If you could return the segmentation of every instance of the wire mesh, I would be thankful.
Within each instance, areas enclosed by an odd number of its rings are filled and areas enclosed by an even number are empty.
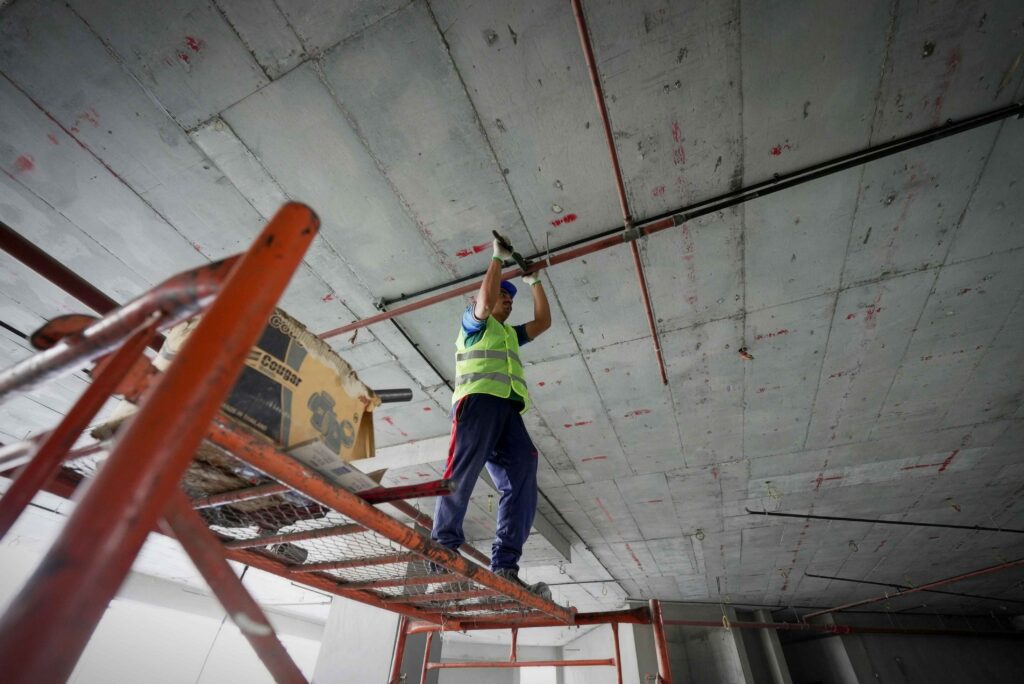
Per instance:
[[[283,564],[299,583],[309,574],[338,583],[339,587],[370,592],[386,603],[418,609],[427,615],[443,619],[504,619],[538,613],[506,596],[423,559],[408,549],[291,489],[282,493],[197,509],[198,513],[227,546],[249,549]],[[183,477],[182,487],[191,499],[198,499],[275,482],[234,456],[205,442]],[[101,452],[68,463],[66,467],[78,475],[91,478],[102,467],[106,454]]]

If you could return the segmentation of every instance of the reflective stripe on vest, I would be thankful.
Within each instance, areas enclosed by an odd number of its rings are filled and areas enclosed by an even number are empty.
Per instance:
[[[525,380],[525,376],[518,351],[518,339],[515,329],[488,317],[483,336],[469,350],[465,346],[465,333],[461,330],[456,341],[456,374],[453,404],[466,395],[482,393],[505,398],[513,397],[513,393],[524,402],[523,413],[531,405]]]

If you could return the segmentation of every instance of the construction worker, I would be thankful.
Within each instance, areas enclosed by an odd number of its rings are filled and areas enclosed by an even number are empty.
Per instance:
[[[515,326],[507,324],[516,294],[515,285],[501,279],[502,263],[513,256],[507,244],[494,239],[493,256],[474,303],[465,310],[456,344],[456,374],[453,401],[451,441],[444,477],[455,480],[455,490],[437,499],[432,538],[453,551],[465,542],[463,523],[471,495],[481,470],[485,464],[501,496],[498,504],[496,537],[492,545],[491,571],[550,600],[550,590],[542,583],[527,585],[518,578],[518,562],[533,522],[536,510],[538,453],[521,418],[531,405],[519,352],[520,347],[535,339],[551,326],[549,304],[537,274],[523,275],[523,282],[531,286],[534,304],[533,321]]]

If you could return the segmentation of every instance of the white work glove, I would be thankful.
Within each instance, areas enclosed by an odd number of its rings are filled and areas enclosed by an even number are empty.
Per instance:
[[[502,246],[498,239],[493,240],[493,258],[504,262],[512,258],[512,252]]]
[[[534,273],[528,274],[522,276],[523,282],[531,286],[540,283],[539,271]]]

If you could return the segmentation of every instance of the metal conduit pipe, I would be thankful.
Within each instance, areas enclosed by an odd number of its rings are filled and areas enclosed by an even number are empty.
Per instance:
[[[938,580],[904,590],[858,601],[852,602],[831,608],[810,613],[803,616],[805,621],[814,617],[887,600],[914,593],[924,591],[955,582],[989,574],[1015,567],[1024,566],[1024,558],[1011,561]]]
[[[599,111],[611,160],[617,194],[626,230],[631,233],[633,220],[626,193],[621,168],[616,149],[611,125],[585,18],[580,0],[571,0],[574,15],[597,106]],[[646,317],[653,342],[660,375],[663,385],[668,385],[668,380],[658,331],[637,241],[633,239],[630,244],[633,261],[639,284]]]
[[[1024,104],[1018,103],[996,110],[873,146],[860,151],[844,155],[757,183],[657,215],[648,217],[634,226],[640,235],[650,235],[700,217],[739,205],[756,198],[763,197],[952,136],[1012,117],[1024,116]],[[321,337],[328,338],[391,319],[476,290],[484,274],[479,272],[383,301],[382,306],[390,306],[429,295],[424,299],[321,333]],[[616,227],[566,243],[550,250],[533,254],[526,258],[538,262],[537,268],[559,264],[627,242],[623,234],[625,226]],[[503,278],[512,278],[521,274],[521,269],[512,269],[503,273]]]

